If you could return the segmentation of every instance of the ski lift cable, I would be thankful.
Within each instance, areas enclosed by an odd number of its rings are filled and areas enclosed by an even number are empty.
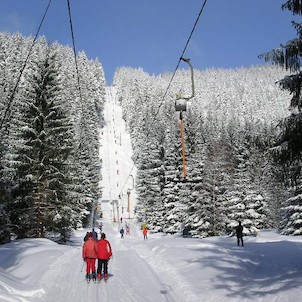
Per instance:
[[[0,123],[0,130],[1,130],[6,119],[8,115],[10,109],[13,103],[15,94],[19,85],[20,81],[27,64],[38,36],[41,28],[46,16],[52,0],[49,0],[48,4],[43,15],[40,23],[32,43],[26,58],[22,67],[20,73],[18,77],[15,85],[13,89],[12,93],[10,97],[5,111]]]
[[[71,12],[70,0],[67,0],[68,11],[70,28],[72,41],[74,57],[76,70],[77,77],[77,81],[80,99],[81,105],[81,112],[82,110],[81,119],[81,124],[84,123],[84,127],[86,128],[86,125],[85,120],[83,116],[84,110],[83,103],[82,92],[80,84],[80,75],[78,65],[77,55],[76,50],[74,34],[72,19]]]
[[[160,109],[164,103],[164,101],[168,93],[180,64],[182,60],[186,62],[190,65],[192,71],[192,67],[188,59],[186,59],[183,57],[186,51],[194,32],[201,16],[204,10],[207,0],[204,0],[203,4],[196,19],[189,36],[187,40],[183,50],[176,66],[170,80],[168,85],[162,98],[152,121],[150,125],[146,135],[146,139],[149,137],[152,127],[156,121],[156,117],[158,116]],[[120,192],[119,196],[120,196],[133,170],[135,165],[133,164],[131,169],[125,182]],[[194,95],[194,82],[192,78],[192,89]],[[193,78],[193,74],[192,72],[192,76]]]
[[[164,103],[164,101],[166,97],[171,86],[177,71],[179,67],[182,60],[186,62],[191,66],[187,59],[184,58],[184,55],[186,51],[190,41],[192,37],[197,25],[202,14],[205,6],[207,2],[207,0],[204,0],[203,4],[200,10],[196,20],[190,33],[180,57],[176,66],[173,73],[168,85],[162,98],[152,121],[149,127],[149,129],[146,136],[147,139],[149,135],[153,125],[155,123],[157,115],[158,115],[161,107]],[[194,85],[193,87],[192,86],[194,92]]]
[[[123,190],[125,187],[127,183],[129,178],[132,176],[132,172],[135,166],[134,164],[133,164],[127,177],[124,183],[124,184],[121,189],[120,193],[118,194],[119,198],[121,198]]]

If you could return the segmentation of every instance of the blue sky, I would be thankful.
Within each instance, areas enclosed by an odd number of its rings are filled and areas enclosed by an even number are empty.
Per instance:
[[[77,51],[84,50],[90,60],[98,58],[102,64],[105,72],[107,82],[111,83],[115,69],[122,66],[141,67],[150,74],[159,74],[168,71],[173,72],[204,1],[203,0],[70,0],[72,13],[75,39]],[[290,21],[295,19],[291,12],[281,10],[281,4],[287,0],[208,0],[184,57],[190,58],[194,67],[200,70],[213,67],[230,68],[263,64],[263,60],[257,59],[259,54],[270,50],[295,37],[296,33],[292,27]],[[13,33],[18,31],[24,35],[34,35],[36,32],[49,0],[2,0],[0,14],[0,30]],[[46,36],[50,42],[58,41],[64,45],[72,45],[66,0],[53,0],[40,33]]]

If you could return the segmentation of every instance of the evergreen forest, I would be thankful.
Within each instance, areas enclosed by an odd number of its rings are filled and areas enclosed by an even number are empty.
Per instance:
[[[116,72],[113,81],[131,139],[133,150],[133,159],[137,172],[135,187],[138,196],[136,210],[137,218],[155,232],[176,233],[187,227],[194,237],[201,238],[211,236],[231,234],[239,221],[243,222],[245,235],[256,235],[262,228],[278,228],[283,235],[302,235],[301,153],[302,149],[301,96],[301,75],[300,68],[302,25],[292,22],[298,37],[259,57],[272,64],[232,70],[218,69],[194,70],[194,82],[187,68],[177,70],[171,82],[171,73],[151,76],[140,68],[120,67]],[[89,215],[101,200],[103,192],[99,186],[103,161],[99,157],[99,132],[104,124],[103,115],[106,82],[101,62],[89,60],[83,51],[77,54],[76,62],[72,48],[55,43],[48,43],[46,37],[40,37],[30,52],[33,38],[16,34],[0,33],[0,219],[0,242],[6,242],[14,238],[56,236],[63,241],[68,240],[72,230],[88,223]],[[290,0],[283,5],[282,9],[301,15],[302,5],[299,0]],[[176,99],[186,99],[191,93],[194,83],[194,97],[189,100],[185,111],[177,112],[174,105]],[[181,141],[181,125],[184,125],[184,145]],[[186,162],[186,174],[184,178],[184,157]]]
[[[99,130],[102,123],[102,111],[104,103],[104,93],[105,82],[104,73],[100,62],[88,60],[84,52],[79,53],[77,58],[80,82],[76,72],[74,54],[71,48],[54,43],[49,44],[44,36],[35,43],[21,77],[21,72],[33,41],[33,37],[24,37],[18,34],[12,35],[0,32],[0,104],[1,118],[0,163],[0,236],[1,242],[9,241],[11,237],[16,238],[53,236],[60,241],[66,241],[74,229],[86,223],[101,194],[99,186],[101,165],[99,157]]]

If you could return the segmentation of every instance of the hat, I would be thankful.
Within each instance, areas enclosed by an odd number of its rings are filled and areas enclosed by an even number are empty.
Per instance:
[[[105,233],[102,233],[101,235],[101,239],[105,239],[106,237]]]
[[[88,237],[93,237],[93,236],[92,232],[89,232]]]

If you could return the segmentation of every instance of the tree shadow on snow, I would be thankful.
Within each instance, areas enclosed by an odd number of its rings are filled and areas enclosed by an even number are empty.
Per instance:
[[[243,247],[233,247],[225,243],[214,243],[212,248],[208,246],[200,248],[201,253],[206,254],[200,259],[188,262],[199,262],[202,270],[212,269],[217,270],[211,276],[209,283],[213,290],[217,289],[224,290],[228,292],[227,296],[232,297],[254,299],[261,296],[262,297],[279,293],[301,286],[302,278],[302,245],[296,242],[282,241],[276,242],[254,243],[248,243]],[[211,288],[206,289],[211,291]]]

